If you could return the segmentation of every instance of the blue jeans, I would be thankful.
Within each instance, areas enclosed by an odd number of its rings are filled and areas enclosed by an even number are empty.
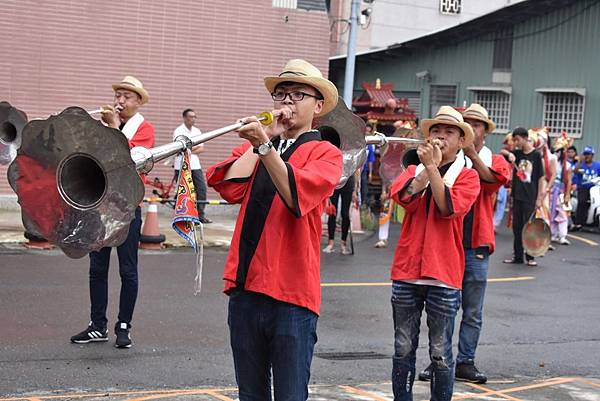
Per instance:
[[[316,329],[318,316],[305,308],[279,301],[262,294],[235,289],[230,295],[229,303],[228,322],[230,330],[230,338],[234,361],[236,378],[238,384],[240,401],[271,401],[271,368],[272,370],[275,401],[306,401],[308,397],[308,385],[310,377],[310,369],[314,347],[317,340]]]
[[[119,263],[119,271],[121,279],[121,286],[118,321],[130,324],[132,317],[138,293],[138,247],[142,222],[141,217],[141,210],[138,206],[135,212],[135,216],[129,227],[128,235],[124,243],[117,247]],[[90,262],[89,278],[91,309],[91,320],[98,328],[106,328],[107,324],[106,312],[108,301],[108,276],[111,248],[106,247],[89,254]]]
[[[476,249],[465,249],[465,271],[463,280],[462,299],[462,318],[460,326],[457,361],[458,364],[474,359],[481,332],[483,306],[488,274],[489,258],[489,248],[485,247],[481,247]]]
[[[429,353],[432,366],[432,379],[430,384],[432,401],[450,401],[452,397],[454,380],[454,363],[451,344],[455,318],[460,304],[460,290],[431,286],[410,284],[394,280],[391,299],[395,332],[395,350],[393,359],[392,384],[395,401],[413,401],[412,388],[415,376],[416,351],[418,346],[421,314],[424,307],[427,314],[427,323],[429,330]]]

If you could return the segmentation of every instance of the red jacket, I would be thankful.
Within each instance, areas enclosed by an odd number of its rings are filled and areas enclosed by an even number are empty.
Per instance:
[[[342,172],[342,156],[340,151],[328,142],[320,141],[319,131],[310,131],[301,135],[296,141],[282,156],[287,165],[290,185],[295,203],[294,208],[289,208],[278,194],[264,165],[259,162],[252,176],[246,179],[223,180],[230,165],[248,150],[250,144],[246,143],[233,151],[231,157],[207,169],[207,182],[227,201],[241,204],[223,276],[226,293],[235,288],[261,293],[281,301],[304,307],[319,314],[321,301],[320,276],[320,241],[322,232],[321,217],[326,201],[338,183]],[[277,149],[278,139],[274,142]]]
[[[400,280],[425,279],[436,279],[452,287],[461,289],[464,271],[463,228],[463,219],[474,203],[480,190],[478,175],[474,170],[463,167],[452,186],[446,186],[446,192],[452,214],[445,217],[441,217],[432,196],[429,201],[425,191],[414,195],[407,201],[400,200],[399,193],[409,185],[415,175],[416,166],[412,165],[392,183],[391,192],[394,200],[405,208],[405,216],[402,225],[402,230],[395,253],[391,270],[391,279],[395,281]]]
[[[144,120],[135,133],[131,140],[129,140],[129,147],[132,148],[136,146],[141,146],[147,148],[153,148],[155,141],[155,130],[152,124],[145,120]]]
[[[130,149],[136,146],[141,146],[149,149],[153,147],[155,143],[155,129],[151,123],[144,119],[144,121],[140,125],[131,140],[128,141]],[[147,182],[147,174],[140,174],[140,178],[145,185]]]
[[[495,251],[495,238],[493,222],[494,206],[495,196],[500,187],[509,182],[511,178],[512,168],[506,161],[503,156],[497,155],[492,155],[492,165],[490,168],[496,177],[497,182],[491,183],[480,180],[481,189],[477,198],[473,206],[473,219],[471,244],[472,248],[476,248],[484,246],[488,246],[490,255]]]

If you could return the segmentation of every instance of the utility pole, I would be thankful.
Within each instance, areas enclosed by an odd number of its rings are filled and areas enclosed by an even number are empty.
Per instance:
[[[351,13],[349,23],[350,24],[349,31],[348,46],[346,64],[344,86],[344,93],[343,97],[344,101],[350,109],[352,104],[354,81],[355,67],[356,45],[357,31],[359,23],[358,18],[358,13],[361,1],[362,0],[352,0],[351,7]]]

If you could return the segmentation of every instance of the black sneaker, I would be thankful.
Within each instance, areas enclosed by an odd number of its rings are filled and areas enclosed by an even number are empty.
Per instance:
[[[427,382],[431,381],[432,373],[432,365],[430,364],[429,366],[419,373],[418,378],[421,381],[423,381]]]
[[[480,384],[483,384],[487,382],[487,377],[483,373],[479,372],[475,365],[473,360],[469,360],[458,364],[456,366],[455,376],[456,380]]]
[[[115,326],[115,331],[116,337],[115,347],[120,348],[129,348],[133,345],[130,337],[130,328],[131,326],[127,323],[122,322],[118,322]]]
[[[108,341],[108,330],[105,328],[99,328],[90,322],[88,327],[83,331],[71,337],[70,340],[73,343],[82,344],[86,344],[92,342],[104,342]]]

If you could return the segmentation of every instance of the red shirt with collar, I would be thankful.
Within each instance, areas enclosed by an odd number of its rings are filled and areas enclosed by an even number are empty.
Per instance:
[[[310,131],[301,135],[281,156],[287,166],[294,207],[290,208],[278,194],[265,166],[259,160],[251,177],[227,180],[223,179],[230,166],[251,147],[247,142],[234,150],[230,158],[209,168],[206,175],[208,185],[214,187],[226,201],[241,204],[224,272],[224,291],[227,293],[236,288],[264,294],[277,300],[301,306],[319,315],[321,300],[320,277],[320,242],[322,231],[321,217],[326,201],[333,192],[340,179],[342,171],[342,153],[329,142],[321,141],[318,131]],[[279,140],[273,140],[276,149]]]
[[[493,222],[494,208],[494,203],[497,192],[500,187],[510,182],[512,170],[512,168],[502,156],[494,154],[492,157],[492,164],[490,168],[496,179],[493,183],[487,182],[480,179],[480,184],[481,188],[478,196],[473,206],[473,219],[471,235],[471,248],[475,248],[487,246],[491,255],[495,249],[495,238]]]
[[[402,225],[402,230],[395,253],[391,270],[391,280],[436,279],[453,288],[461,289],[464,272],[463,227],[463,218],[472,206],[476,199],[480,188],[478,176],[474,170],[463,167],[452,186],[446,186],[446,195],[451,212],[450,216],[441,216],[432,196],[428,198],[426,190],[407,199],[400,199],[399,195],[412,181],[415,176],[416,166],[412,165],[406,169],[392,184],[391,191],[393,199],[405,209],[405,215]]]

